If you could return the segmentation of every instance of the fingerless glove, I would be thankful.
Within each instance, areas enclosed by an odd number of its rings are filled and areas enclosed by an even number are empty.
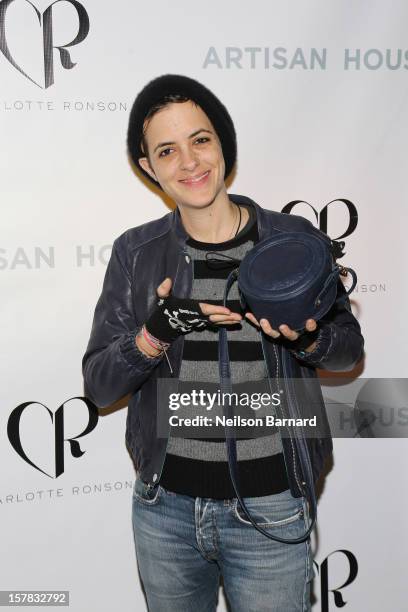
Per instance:
[[[321,330],[319,326],[314,331],[310,332],[306,330],[303,331],[296,340],[293,341],[285,338],[284,345],[285,347],[293,351],[306,354],[305,349],[312,345],[314,341],[316,341],[319,335]]]
[[[209,315],[205,315],[202,311],[198,300],[179,298],[172,296],[159,299],[156,308],[145,324],[146,330],[153,336],[160,341],[170,343],[181,335],[186,334],[194,330],[209,327],[212,323],[209,318]]]

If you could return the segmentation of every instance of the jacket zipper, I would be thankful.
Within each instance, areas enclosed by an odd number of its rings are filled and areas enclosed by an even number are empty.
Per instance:
[[[302,492],[302,487],[301,487],[296,465],[296,458],[294,446],[292,438],[289,431],[289,439],[291,444],[292,454],[293,469],[296,482],[299,488],[299,491]],[[278,391],[279,389],[279,357],[276,346],[273,342],[273,347],[276,364],[276,385]],[[261,343],[263,354],[267,369],[268,373],[268,382],[271,394],[272,396],[272,392],[268,362],[266,358],[264,346],[264,339],[261,331],[260,330],[261,338]],[[280,405],[284,412],[285,399]]]
[[[171,435],[171,425],[169,429],[169,434],[167,438],[165,451],[163,461],[161,466],[160,473],[157,479],[157,483],[159,483],[162,475],[164,464],[167,453],[167,449],[169,444],[169,440]],[[175,377],[175,375],[166,352],[164,351],[171,374],[172,377]],[[181,357],[178,371],[177,376],[179,376],[182,359],[183,347],[181,349]],[[149,490],[153,489],[156,485],[156,483],[152,484],[147,482],[147,486]],[[182,253],[184,256],[188,254],[187,251],[182,250]],[[189,294],[189,298],[191,296],[192,288],[192,283]],[[177,274],[179,267],[177,267],[176,278]],[[184,337],[183,339],[183,345],[184,343]]]
[[[291,401],[293,399],[291,393],[289,389],[289,385],[287,382],[287,368],[286,370],[284,359],[282,359],[283,370],[283,374],[284,374],[283,378],[287,393],[288,397],[288,401]],[[294,462],[294,468],[296,480],[300,491],[303,496],[304,494],[304,490],[300,483],[300,481],[297,474],[296,468],[295,453],[293,443],[291,438],[293,452]],[[296,402],[292,401],[292,406],[294,406]],[[302,486],[303,485],[307,484],[303,481],[302,482]],[[297,417],[300,415],[296,415]]]

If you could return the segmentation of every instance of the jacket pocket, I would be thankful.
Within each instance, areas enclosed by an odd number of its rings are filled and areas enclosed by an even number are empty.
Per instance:
[[[148,506],[152,506],[158,504],[162,491],[162,487],[159,485],[153,488],[150,488],[149,485],[141,480],[140,476],[137,476],[135,482],[133,492],[133,500],[141,503]]]

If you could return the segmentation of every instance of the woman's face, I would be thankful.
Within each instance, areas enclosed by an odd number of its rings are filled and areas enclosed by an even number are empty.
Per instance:
[[[167,195],[173,199],[176,204],[189,208],[201,208],[213,202],[219,193],[225,190],[224,178],[225,166],[221,145],[217,135],[209,119],[202,109],[190,101],[180,103],[171,103],[156,113],[150,120],[145,131],[145,140],[148,146],[148,157],[139,158],[140,164],[161,186]]]

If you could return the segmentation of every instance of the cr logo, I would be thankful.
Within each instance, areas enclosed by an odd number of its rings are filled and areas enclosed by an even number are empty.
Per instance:
[[[340,590],[347,586],[354,581],[358,573],[358,563],[354,554],[347,550],[342,549],[340,550],[334,551],[327,556],[320,566],[321,607],[321,612],[329,612],[329,591],[333,594],[335,608],[341,608],[345,606],[347,602],[344,601]],[[348,576],[344,582],[340,586],[329,588],[329,565],[328,561],[330,556],[340,554],[344,554],[348,562],[349,571]],[[317,568],[317,572],[319,573],[319,566],[314,562]]]
[[[53,49],[58,49],[62,66],[66,69],[71,69],[77,64],[71,61],[70,52],[65,48],[73,46],[83,41],[89,33],[89,17],[84,7],[76,0],[56,0],[41,14],[39,10],[28,0],[24,0],[32,6],[42,27],[43,49],[44,81],[44,86],[38,83],[25,72],[17,63],[13,58],[8,47],[6,36],[6,12],[14,0],[2,0],[0,3],[0,50],[6,58],[12,65],[16,69],[33,83],[42,88],[46,89],[54,83]],[[54,5],[62,1],[67,2],[74,6],[78,16],[79,24],[78,33],[72,41],[64,45],[58,46],[53,46],[53,20],[52,9]]]
[[[77,439],[89,434],[96,426],[98,421],[99,416],[98,411],[94,404],[87,397],[74,397],[64,402],[56,411],[54,415],[47,406],[38,402],[26,402],[16,407],[12,412],[8,420],[7,431],[8,437],[11,444],[14,449],[23,460],[33,467],[51,478],[58,478],[64,471],[64,442],[69,442],[71,454],[75,459],[80,457],[85,453],[81,449]],[[54,438],[53,445],[55,452],[55,476],[48,474],[38,466],[28,457],[23,448],[20,437],[20,419],[25,409],[32,404],[38,404],[44,407],[47,411],[54,426]],[[88,416],[88,423],[84,430],[75,437],[66,439],[64,437],[64,408],[65,404],[74,399],[81,400],[87,406]]]
[[[356,229],[358,221],[358,215],[356,207],[349,199],[338,198],[326,204],[319,214],[317,210],[308,202],[301,200],[292,201],[284,206],[281,212],[290,214],[295,206],[301,203],[305,204],[311,208],[319,225],[319,229],[326,233],[328,229],[328,216],[329,206],[333,205],[336,202],[346,206],[348,212],[349,222],[345,231],[337,237],[330,236],[335,240],[340,240],[340,239],[348,236]]]

